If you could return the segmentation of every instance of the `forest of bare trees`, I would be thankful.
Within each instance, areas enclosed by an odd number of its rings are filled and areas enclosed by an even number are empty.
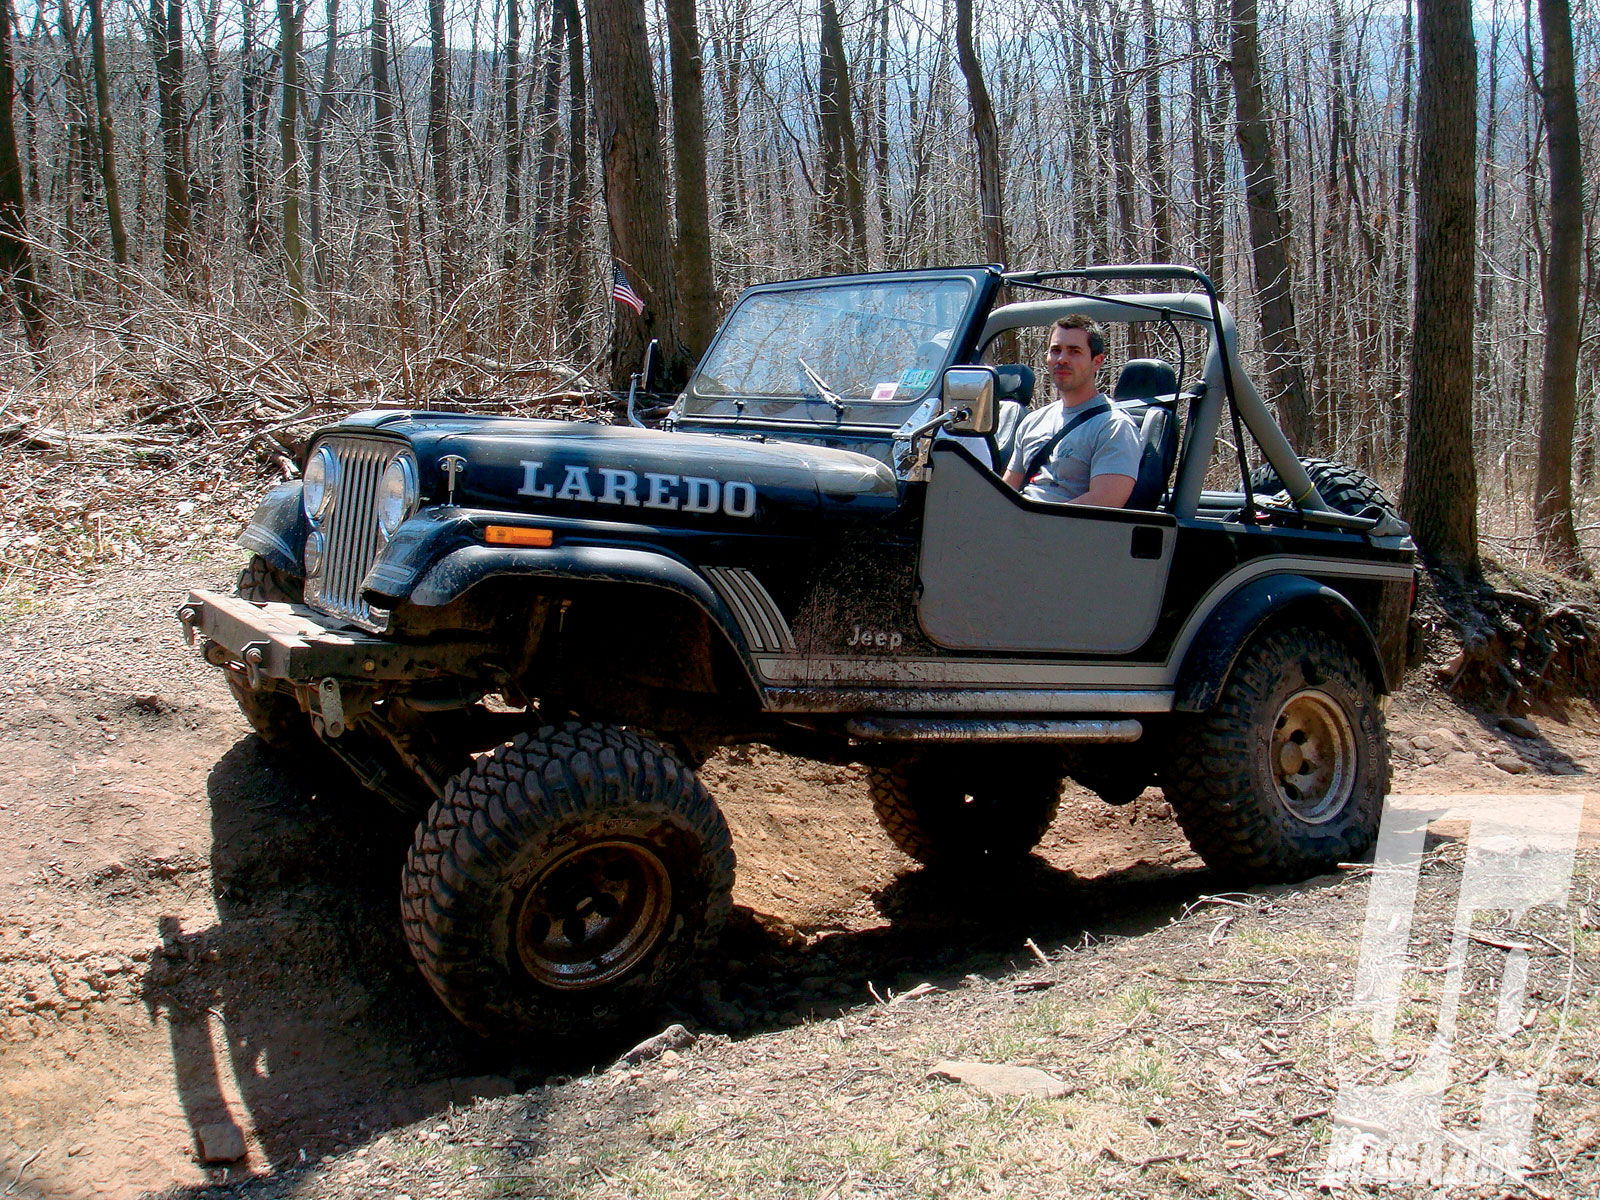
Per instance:
[[[1600,25],[1556,0],[926,0],[663,0],[169,0],[0,0],[0,277],[9,307],[14,382],[47,380],[119,355],[188,388],[354,388],[383,401],[617,384],[651,336],[663,340],[669,377],[684,372],[741,286],[783,275],[1004,259],[1012,267],[1178,259],[1206,269],[1240,316],[1246,347],[1300,450],[1348,460],[1398,486],[1409,442],[1405,498],[1434,549],[1478,544],[1476,527],[1434,530],[1425,499],[1435,487],[1447,510],[1470,483],[1498,513],[1492,535],[1580,569],[1600,479],[1600,348],[1594,316]],[[615,263],[647,303],[642,317],[609,300]],[[1428,60],[1430,37],[1454,29],[1455,60]],[[1428,94],[1429,69],[1454,80]]]

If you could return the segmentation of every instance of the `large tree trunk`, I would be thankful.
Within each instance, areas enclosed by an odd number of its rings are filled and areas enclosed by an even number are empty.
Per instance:
[[[15,133],[12,104],[13,74],[11,52],[12,0],[0,0],[0,282],[15,304],[30,345],[37,351],[44,347],[45,334],[26,226],[25,188]]]
[[[1423,552],[1440,565],[1472,573],[1477,569],[1477,483],[1472,437],[1473,335],[1473,267],[1475,260],[1474,156],[1476,100],[1476,61],[1470,0],[1419,0],[1419,65],[1415,330],[1402,506]]]
[[[1583,189],[1580,130],[1574,76],[1573,40],[1568,0],[1538,0],[1544,54],[1542,94],[1549,158],[1549,240],[1542,286],[1546,325],[1542,375],[1535,523],[1542,550],[1551,563],[1586,574],[1573,519],[1571,477],[1580,323],[1580,275],[1583,256]]]
[[[603,175],[612,255],[646,305],[642,316],[624,305],[613,305],[614,316],[611,376],[614,387],[624,387],[652,338],[660,341],[666,386],[677,387],[686,377],[691,364],[680,337],[679,308],[664,165],[661,158],[659,124],[643,0],[590,0],[587,10],[590,46],[605,49],[593,56],[594,109],[604,166]]]
[[[168,0],[164,9],[162,0],[150,0],[151,45],[156,67],[158,99],[158,125],[161,133],[165,198],[163,214],[163,258],[169,288],[186,292],[190,285],[190,246],[191,224],[184,88],[182,0]]]
[[[127,237],[123,219],[115,158],[115,140],[111,104],[102,0],[88,0],[90,10],[92,57],[99,128],[100,169],[105,199],[113,262],[119,269],[128,263]]]
[[[304,321],[307,312],[300,231],[300,178],[298,154],[297,127],[300,90],[299,67],[299,34],[295,0],[277,0],[281,39],[280,52],[282,75],[280,121],[280,140],[284,189],[283,212],[283,247],[292,318],[297,324]]]
[[[694,0],[666,0],[672,80],[674,172],[676,187],[678,284],[681,303],[681,329],[690,359],[697,361],[707,347],[721,317],[712,266],[706,159],[702,53]]]
[[[985,262],[1006,265],[1009,259],[1005,228],[999,135],[994,109],[973,41],[973,0],[956,0],[956,39],[959,65],[966,81],[971,115],[971,127],[978,154],[978,189],[980,229]]]
[[[1243,160],[1252,255],[1269,383],[1284,432],[1300,454],[1315,451],[1317,440],[1304,379],[1293,304],[1288,220],[1280,201],[1270,125],[1260,73],[1256,0],[1232,0],[1232,74],[1235,95],[1237,139]]]

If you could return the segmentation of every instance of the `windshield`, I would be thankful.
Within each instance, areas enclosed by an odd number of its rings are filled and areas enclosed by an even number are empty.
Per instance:
[[[815,398],[842,410],[844,402],[907,402],[931,390],[951,352],[951,342],[971,297],[974,284],[965,278],[828,284],[751,294],[727,318],[713,348],[690,383],[690,392],[706,398],[731,397]]]

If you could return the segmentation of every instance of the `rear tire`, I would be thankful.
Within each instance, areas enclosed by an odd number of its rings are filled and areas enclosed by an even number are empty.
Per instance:
[[[1196,853],[1211,867],[1261,882],[1300,879],[1369,853],[1377,836],[1388,775],[1388,750],[1384,719],[1367,673],[1342,642],[1322,630],[1288,624],[1256,636],[1240,653],[1216,706],[1179,724],[1162,780],[1165,794]]]
[[[238,707],[255,733],[267,744],[279,750],[294,751],[307,747],[315,737],[308,717],[292,694],[267,687],[251,687],[244,666],[233,664],[224,669],[225,679]],[[251,602],[300,603],[303,598],[303,586],[258,555],[253,555],[237,580],[236,595]]]
[[[730,833],[717,807],[693,773],[661,746],[632,732],[610,726],[571,722],[519,737],[481,757],[452,780],[419,829],[401,876],[404,932],[423,975],[446,1006],[462,1022],[485,1036],[556,1036],[591,1031],[642,1015],[659,1001],[674,978],[713,943],[731,908],[734,858]]]
[[[871,768],[870,788],[875,815],[888,837],[907,855],[929,867],[979,867],[1011,863],[1025,857],[1048,831],[1059,805],[1063,773],[1054,756],[957,753],[933,751],[910,755],[890,765]]]

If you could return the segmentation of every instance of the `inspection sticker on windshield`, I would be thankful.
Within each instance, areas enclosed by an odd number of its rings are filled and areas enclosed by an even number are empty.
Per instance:
[[[899,386],[893,381],[877,383],[870,398],[874,401],[889,401],[894,399]]]
[[[918,389],[926,388],[933,382],[936,373],[933,369],[921,368],[908,368],[902,372],[900,382],[909,388]]]

